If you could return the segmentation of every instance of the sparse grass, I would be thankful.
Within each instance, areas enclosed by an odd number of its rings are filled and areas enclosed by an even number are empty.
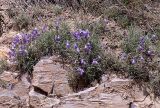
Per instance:
[[[33,11],[32,16],[33,19],[38,19],[39,17],[43,17],[45,13],[45,11],[44,13],[42,8],[38,6],[35,6],[30,9]]]
[[[13,18],[18,15],[18,11],[15,9],[11,8],[7,10],[6,9],[7,15],[8,13],[9,18]]]
[[[112,6],[104,10],[104,15],[105,15],[109,18],[115,18],[121,13],[121,9],[120,11],[119,7],[115,6]]]
[[[87,30],[91,31],[100,36],[105,33],[108,32],[106,27],[106,23],[104,18],[101,18],[95,21],[84,20],[80,22],[77,21],[76,23],[76,27],[78,28],[85,29],[89,29]]]
[[[56,16],[62,13],[63,7],[59,6],[60,5],[56,5],[52,7],[53,12]]]
[[[8,68],[7,63],[5,60],[0,60],[0,73],[1,75],[4,71],[5,70],[9,69]]]
[[[141,29],[133,26],[130,26],[129,30],[127,31],[129,31],[128,35],[125,39],[125,44],[124,42],[123,48],[126,53],[135,53],[136,51],[137,46],[138,48],[139,41],[139,37],[142,36],[143,36],[143,34],[142,30],[139,30]]]
[[[132,25],[130,24],[135,22],[133,20],[132,23],[128,16],[124,15],[120,15],[115,19],[120,26],[124,28],[126,28]]]
[[[32,26],[32,19],[28,16],[26,15],[28,14],[23,13],[21,14],[17,15],[19,16],[14,17],[15,23],[15,25],[19,31],[20,30],[24,29],[28,30],[28,28],[31,24]]]

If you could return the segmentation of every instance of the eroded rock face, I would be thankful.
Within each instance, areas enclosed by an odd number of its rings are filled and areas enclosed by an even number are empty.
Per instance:
[[[17,94],[13,93],[15,92],[9,91],[1,91],[0,94],[0,108],[27,108],[27,104],[26,104],[25,100],[20,99],[19,95],[18,97]]]
[[[59,104],[60,102],[60,100],[56,98],[47,97],[47,96],[41,94],[36,92],[32,89],[29,93],[30,99],[29,97],[30,101],[30,106],[34,108],[52,108]]]
[[[61,64],[57,62],[55,62],[55,57],[50,57],[48,58],[44,58],[39,61],[34,68],[33,75],[32,85],[35,87],[37,87],[42,90],[49,94],[54,94],[58,96],[63,96],[67,94],[72,93],[72,91],[70,87],[69,86],[67,78],[67,72],[66,70],[62,68],[62,64]]]
[[[28,105],[29,94],[28,96],[29,90],[22,82],[17,83],[19,84],[12,85],[12,87],[7,86],[10,88],[4,89],[0,89],[0,108],[28,108],[29,104]]]
[[[26,74],[21,77],[21,81],[17,81],[13,78],[17,75],[16,74],[9,71],[5,71],[4,73],[0,75],[0,80],[6,81],[7,82],[13,86],[9,86],[6,88],[0,88],[0,108],[159,108],[160,104],[157,103],[160,102],[160,101],[156,102],[148,96],[147,97],[143,94],[143,90],[140,90],[137,86],[133,86],[133,81],[129,79],[121,79],[114,76],[113,77],[105,75],[102,76],[102,80],[100,84],[97,84],[93,87],[91,87],[77,93],[73,93],[70,88],[67,79],[67,72],[58,61],[59,60],[55,57],[47,57],[41,59],[34,68],[33,77],[31,84],[29,79],[27,74]]]
[[[0,75],[0,79],[4,81],[13,83],[14,82],[18,82],[18,80],[14,78],[19,74],[15,73],[14,73],[10,71],[5,71]]]
[[[27,75],[23,75],[21,78],[21,81],[17,81],[19,80],[15,79],[15,76],[17,76],[17,74],[9,71],[4,71],[3,74],[0,75],[0,80],[1,80],[6,84],[2,87],[4,88],[0,88],[0,108],[28,108],[29,104],[29,96],[28,94],[30,89],[28,88],[30,88],[30,84],[27,79]]]
[[[120,79],[115,78],[110,81],[105,80],[103,83],[99,84],[98,84],[94,87],[89,88],[83,91],[81,91],[77,93],[71,94],[65,97],[63,97],[62,102],[64,104],[59,105],[59,107],[57,108],[83,108],[81,107],[88,108],[129,108],[129,104],[134,100],[128,96],[128,98],[125,94],[125,88],[129,87],[131,82],[132,82],[131,80],[121,79]],[[117,89],[115,88],[118,87]]]

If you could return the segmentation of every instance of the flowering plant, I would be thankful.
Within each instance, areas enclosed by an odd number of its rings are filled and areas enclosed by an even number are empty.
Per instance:
[[[27,72],[31,74],[32,74],[33,67],[38,61],[42,56],[49,55],[60,55],[61,58],[64,65],[62,66],[64,66],[66,62],[70,64],[73,68],[73,71],[76,76],[75,76],[78,81],[83,80],[87,86],[88,85],[91,84],[92,81],[96,80],[100,81],[100,78],[103,72],[104,65],[103,64],[103,58],[100,45],[99,42],[99,38],[97,34],[87,29],[78,29],[72,32],[70,31],[68,26],[66,24],[59,22],[61,21],[56,21],[55,29],[48,31],[47,30],[47,26],[42,27],[41,31],[36,28],[31,31],[30,33],[26,34],[20,34],[16,35],[12,42],[10,53],[9,51],[10,60],[17,64],[17,68],[19,69],[21,73]]]

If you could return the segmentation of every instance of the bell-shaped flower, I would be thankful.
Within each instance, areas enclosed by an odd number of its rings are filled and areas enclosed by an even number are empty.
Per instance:
[[[45,24],[42,28],[42,33],[46,32],[47,30],[47,25]]]
[[[21,45],[19,49],[19,53],[22,57],[23,56],[27,54],[26,46],[22,45]]]
[[[75,31],[77,32],[73,32],[73,35],[76,40],[80,40],[81,38],[79,31]]]
[[[157,36],[153,34],[151,37],[151,41],[154,42],[158,40],[158,37]]]
[[[150,50],[149,49],[146,53],[147,56],[153,56],[154,54],[154,52]]]
[[[74,45],[74,49],[77,51],[75,52],[78,52],[79,54],[80,50],[77,43],[75,43]]]
[[[34,28],[31,33],[31,35],[33,40],[37,38],[37,36],[39,36],[40,35],[38,29],[36,28]]]
[[[11,46],[11,50],[15,50],[17,46],[16,44],[12,43]]]
[[[16,56],[16,54],[14,50],[11,50],[11,52],[10,50],[8,54],[10,59],[14,59]]]
[[[69,49],[70,48],[70,44],[68,40],[66,42],[66,48]]]
[[[127,54],[125,53],[121,53],[120,58],[121,60],[125,60],[127,58]]]
[[[84,74],[84,69],[83,69],[79,67],[78,66],[77,70],[81,76],[82,75]]]
[[[141,54],[140,59],[140,61],[143,62],[145,60],[143,56]]]
[[[88,30],[80,30],[80,36],[85,37],[83,38],[88,38],[90,33],[89,32]]]
[[[138,52],[143,52],[144,51],[144,47],[140,45],[139,44],[137,48]]]
[[[55,38],[55,42],[60,42],[61,40],[61,39],[60,35],[56,35]]]
[[[92,46],[90,42],[88,42],[85,46],[84,48],[86,52],[90,52],[92,50]]]
[[[98,63],[99,62],[95,59],[93,59],[92,63],[93,65],[97,65]]]
[[[19,35],[16,35],[13,40],[12,43],[16,45],[20,43],[20,40]]]
[[[80,63],[83,65],[87,64],[86,63],[84,59],[80,59]]]
[[[136,59],[134,58],[131,59],[131,64],[134,64],[132,65],[136,64]]]

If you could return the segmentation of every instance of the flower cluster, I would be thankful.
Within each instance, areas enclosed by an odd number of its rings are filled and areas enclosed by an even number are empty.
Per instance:
[[[80,30],[73,32],[73,36],[75,37],[75,40],[79,40],[85,38],[83,39],[88,39],[90,35],[90,32],[88,30],[84,30],[80,29]]]
[[[99,65],[99,61],[101,61],[97,58],[99,57],[98,55],[94,56],[93,55],[94,51],[94,47],[93,43],[90,38],[91,38],[90,32],[88,30],[84,30],[80,29],[74,32],[73,33],[74,44],[72,45],[74,45],[74,49],[77,54],[78,52],[78,58],[75,60],[77,65],[76,64],[76,68],[75,66],[76,70],[81,76],[86,75],[87,71],[88,71],[88,67],[95,67],[95,68]],[[68,40],[66,44],[66,46],[70,46],[71,45],[67,45],[69,43]]]
[[[155,43],[157,40],[157,36],[155,35],[150,36],[152,37],[147,36],[143,36],[139,38],[138,44],[136,49],[136,53],[135,51],[133,55],[132,53],[126,54],[125,52],[121,54],[121,60],[128,60],[129,58],[130,63],[134,65],[135,64],[139,62],[144,63],[144,62],[148,62],[148,60],[153,60],[151,59],[155,56],[155,52],[152,47],[153,47],[153,45],[148,43]]]
[[[23,57],[22,58],[28,55],[28,49],[32,42],[36,40],[41,34],[42,33],[46,31],[47,31],[47,25],[46,25],[44,26],[43,26],[41,31],[36,28],[35,28],[29,33],[22,33],[18,34],[13,38],[10,49],[9,53],[9,57],[11,61],[15,61],[18,60],[19,57]]]
[[[36,28],[29,34],[18,34],[14,37],[12,42],[11,45],[11,51],[9,53],[10,58],[13,59],[17,58],[17,56],[25,56],[27,53],[27,49],[26,49],[28,44],[33,40],[36,39],[37,35],[38,37],[38,30]]]
[[[40,58],[41,56],[56,54],[61,55],[59,56],[62,60],[63,64],[67,62],[70,63],[73,68],[75,73],[79,78],[84,80],[89,84],[96,79],[100,78],[102,74],[102,60],[100,56],[101,54],[101,50],[97,43],[99,42],[99,40],[98,36],[94,33],[91,34],[89,30],[87,29],[79,29],[74,32],[70,32],[70,30],[65,25],[61,25],[59,24],[63,24],[58,20],[55,25],[55,29],[52,30],[47,32],[47,27],[45,24],[42,28],[42,30],[38,30],[37,28],[33,29],[30,33],[24,34],[19,34],[15,36],[12,42],[9,54],[11,60],[15,62],[20,69],[20,71],[27,72],[32,72],[34,66]]]
[[[76,56],[69,59],[72,61],[76,61],[73,64],[76,72],[78,72],[80,76],[86,75],[88,67],[92,67],[92,66],[96,68],[98,66],[99,66],[100,57],[98,55],[94,55],[94,46],[92,41],[91,40],[92,37],[91,34],[88,29],[80,29],[75,31],[71,33],[69,38],[65,38],[67,37],[62,35],[60,31],[60,23],[58,20],[55,25],[57,26],[55,27],[56,33],[53,39],[53,41],[57,44],[55,45],[60,53],[58,54],[64,54],[66,50],[71,52],[70,53],[69,55],[71,55],[72,52],[73,55],[77,55]],[[65,45],[64,47],[62,46]]]

